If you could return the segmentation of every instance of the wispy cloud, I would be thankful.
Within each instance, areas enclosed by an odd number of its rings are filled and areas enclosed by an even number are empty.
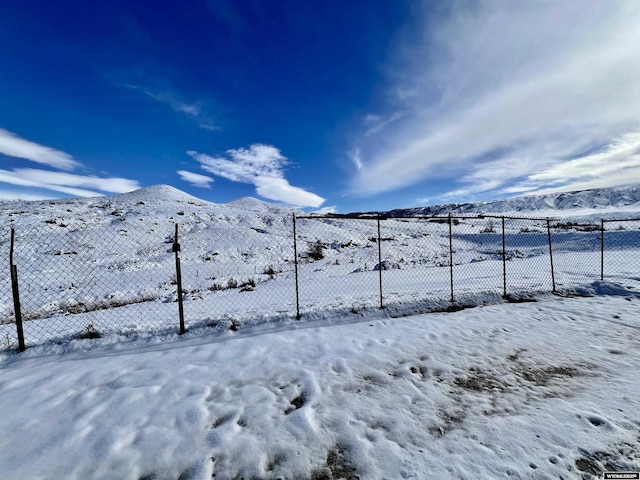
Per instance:
[[[133,84],[125,84],[124,86],[128,88],[139,92],[151,99],[168,107],[174,111],[190,118],[196,122],[199,127],[208,130],[213,131],[220,130],[211,118],[205,108],[204,102],[200,101],[192,103],[186,102],[182,99],[178,93],[170,89],[156,89],[148,88]]]
[[[536,193],[550,193],[565,190],[577,190],[601,187],[610,187],[632,183],[640,180],[640,131],[635,133],[627,134],[611,142],[603,151],[555,164],[546,169],[530,174],[522,181],[506,189],[508,192],[521,193],[536,191]]]
[[[87,176],[68,173],[36,169],[14,169],[10,170],[0,170],[0,182],[18,186],[45,189],[80,197],[87,197],[104,195],[99,192],[115,193],[125,193],[140,188],[138,182],[122,178],[104,178],[93,176]]]
[[[318,207],[325,201],[322,197],[289,184],[284,177],[283,169],[288,164],[287,160],[275,146],[261,144],[254,144],[247,148],[231,149],[227,151],[227,157],[215,157],[191,151],[187,153],[201,164],[203,169],[213,174],[235,182],[247,183],[255,185],[258,195],[268,199],[304,207]]]
[[[82,166],[79,162],[75,161],[71,155],[33,142],[20,137],[13,133],[0,128],[0,154],[6,155],[46,165],[55,169],[68,170],[63,172],[50,170],[28,168],[0,169],[0,183],[23,187],[27,189],[0,189],[0,199],[36,199],[49,198],[40,193],[32,194],[28,189],[35,188],[80,197],[101,196],[102,192],[111,193],[123,193],[140,188],[137,181],[121,178],[108,178],[91,175],[83,175],[67,172]]]
[[[47,146],[44,146],[22,138],[15,134],[4,129],[0,129],[0,154],[23,159],[61,169],[66,170],[71,170],[80,166],[80,163],[74,160],[71,155]]]
[[[321,215],[325,215],[337,213],[337,206],[329,206],[310,212],[312,213]]]
[[[371,117],[363,124],[363,134],[355,143],[360,155],[352,186],[355,192],[373,194],[397,189],[428,180],[443,180],[453,183],[450,195],[509,194],[517,191],[540,192],[550,189],[609,185],[640,180],[637,156],[631,147],[640,129],[640,59],[634,46],[640,44],[640,4],[631,0],[604,3],[596,0],[577,2],[498,2],[482,0],[478,2],[452,2],[446,15],[431,23],[425,20],[426,42],[400,46],[398,56],[411,61],[399,66],[404,73],[390,85],[393,101],[389,106],[390,114]],[[599,147],[603,154],[583,154]],[[383,144],[372,137],[385,136]],[[372,123],[377,135],[371,135]]]
[[[214,182],[213,178],[208,176],[188,171],[182,170],[177,171],[177,172],[182,180],[195,186],[205,188],[210,188],[210,183]]]

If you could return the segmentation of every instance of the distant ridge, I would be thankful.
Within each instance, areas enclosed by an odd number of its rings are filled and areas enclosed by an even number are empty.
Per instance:
[[[417,215],[435,216],[451,214],[501,214],[542,215],[547,216],[560,215],[564,216],[573,214],[577,215],[598,214],[614,211],[640,211],[640,183],[628,186],[596,189],[540,195],[531,195],[487,202],[473,202],[444,204],[411,208],[395,209],[383,213],[389,216],[398,217]]]
[[[37,216],[43,214],[52,217],[81,217],[87,211],[93,219],[102,210],[112,215],[150,215],[167,218],[177,215],[181,216],[214,215],[249,216],[262,215],[289,216],[295,211],[303,213],[294,207],[268,202],[252,197],[245,197],[224,203],[215,203],[203,200],[169,185],[156,185],[125,193],[98,197],[41,200],[20,200],[0,201],[0,220],[14,221],[10,216],[30,217],[37,222]],[[628,186],[596,189],[540,195],[531,195],[485,202],[471,202],[433,205],[384,211],[354,212],[335,215],[353,217],[381,214],[391,217],[459,215],[500,215],[550,217],[619,217],[640,216],[640,183]]]

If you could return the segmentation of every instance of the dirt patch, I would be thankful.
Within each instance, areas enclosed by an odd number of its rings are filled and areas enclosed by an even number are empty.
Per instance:
[[[472,367],[464,374],[442,380],[451,385],[449,401],[438,414],[439,420],[437,424],[427,428],[434,437],[440,437],[457,428],[462,428],[466,417],[481,414],[486,416],[497,415],[512,415],[519,405],[530,406],[532,402],[544,401],[544,399],[569,395],[574,387],[566,384],[566,379],[587,375],[594,367],[586,364],[573,366],[561,365],[546,365],[524,360],[520,357],[526,350],[520,349],[506,356],[506,361],[493,367],[489,364],[486,368]],[[469,400],[468,394],[478,396],[477,400]],[[599,421],[594,419],[593,425]],[[439,381],[434,375],[433,380]]]
[[[458,377],[454,378],[453,383],[456,386],[468,390],[479,392],[493,392],[497,391],[502,392],[506,391],[510,385],[489,372],[486,372],[479,368],[471,367],[469,370],[469,374],[465,377]]]
[[[302,392],[299,394],[290,401],[290,405],[286,411],[285,412],[286,416],[287,415],[302,407],[305,403],[306,402],[306,398],[304,392]]]
[[[546,386],[553,380],[564,377],[575,377],[581,375],[581,371],[573,367],[559,366],[529,366],[518,363],[518,367],[514,368],[514,373],[526,381],[534,384],[537,386]]]
[[[583,480],[591,480],[597,478],[602,478],[603,472],[636,472],[640,470],[640,436],[636,442],[624,442],[613,445],[606,451],[596,451],[592,452],[579,448],[579,457],[575,459],[575,465],[577,470],[581,472]]]
[[[360,479],[355,468],[351,463],[348,456],[348,450],[344,447],[340,445],[337,445],[328,452],[325,464],[321,469],[317,471],[312,475],[310,480],[360,480]]]

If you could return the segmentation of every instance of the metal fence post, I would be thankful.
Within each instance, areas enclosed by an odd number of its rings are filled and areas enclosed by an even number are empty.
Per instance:
[[[14,310],[18,340],[19,350],[22,353],[26,348],[23,330],[23,326],[20,301],[17,268],[13,261],[15,238],[15,231],[12,227],[11,231],[10,252],[10,273],[14,306]]]
[[[181,335],[185,333],[184,311],[183,306],[183,295],[182,282],[180,261],[179,254],[181,248],[178,239],[178,225],[176,222],[175,227],[175,233],[173,246],[171,250],[175,253],[176,271],[177,292],[178,298],[179,316],[180,328],[179,332]]]
[[[297,240],[296,225],[296,218],[295,213],[292,214],[293,220],[293,238],[294,256],[295,278],[295,283],[296,305],[296,318],[298,321],[301,317],[300,316],[299,297],[298,268]]]
[[[601,239],[600,237],[601,243],[601,253],[600,278],[602,282],[604,279],[604,227],[604,219],[601,219]]]
[[[382,240],[381,236],[380,215],[378,215],[377,218],[378,247],[378,254],[379,276],[379,291],[380,309],[384,308],[383,303],[383,296],[382,277],[383,264],[382,266],[381,244]]]
[[[504,215],[501,219],[502,225],[502,248],[503,270],[503,297],[506,298],[507,296],[507,285],[506,262],[506,251],[505,228],[505,218]]]
[[[556,293],[556,288],[554,268],[553,257],[552,247],[551,234],[550,220],[547,218],[547,224],[548,242],[549,248],[550,262],[552,282],[552,292]]]
[[[453,258],[452,235],[452,217],[450,212],[448,217],[449,235],[449,239],[450,273],[450,300],[452,304],[454,301],[454,294],[453,271]]]

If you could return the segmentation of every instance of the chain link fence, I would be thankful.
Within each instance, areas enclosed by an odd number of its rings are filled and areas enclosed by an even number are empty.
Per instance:
[[[459,308],[471,300],[477,304],[502,298],[512,301],[525,300],[538,292],[569,292],[604,278],[640,288],[639,256],[634,254],[640,247],[640,220],[597,220],[579,223],[560,220],[485,216],[388,218],[379,216],[257,216],[242,230],[243,238],[230,238],[229,231],[214,222],[186,220],[180,223],[149,221],[142,230],[117,221],[89,228],[54,223],[5,231],[0,242],[0,255],[10,261],[3,262],[0,284],[0,350],[13,350],[40,343],[154,332],[174,332],[213,327],[236,329],[240,326],[341,313],[359,314],[363,309],[388,308],[390,315]]]
[[[640,259],[636,254],[640,244],[640,220],[602,220],[602,263],[601,278],[617,282],[622,282],[629,286],[636,287],[640,284]]]
[[[177,299],[177,292],[172,247],[173,239],[168,226],[152,226],[142,234],[133,234],[125,228],[115,228],[111,225],[88,229],[67,229],[55,224],[42,227],[16,229],[12,263],[16,266],[20,301],[20,307],[26,345],[75,338],[94,338],[107,334],[129,334],[142,331],[160,331],[175,328],[177,307],[174,303]],[[2,337],[14,337],[16,319],[10,289],[6,289],[3,282],[1,289],[3,311],[2,324]],[[10,242],[5,241],[1,248],[10,249]]]
[[[295,265],[293,252],[292,227],[292,217],[264,216],[255,217],[243,232],[243,238],[231,237],[227,229],[217,227],[217,223],[180,223],[181,263],[184,299],[186,328],[213,327],[220,325],[235,329],[240,321],[245,324],[262,323],[290,316],[295,310],[294,275]]]

